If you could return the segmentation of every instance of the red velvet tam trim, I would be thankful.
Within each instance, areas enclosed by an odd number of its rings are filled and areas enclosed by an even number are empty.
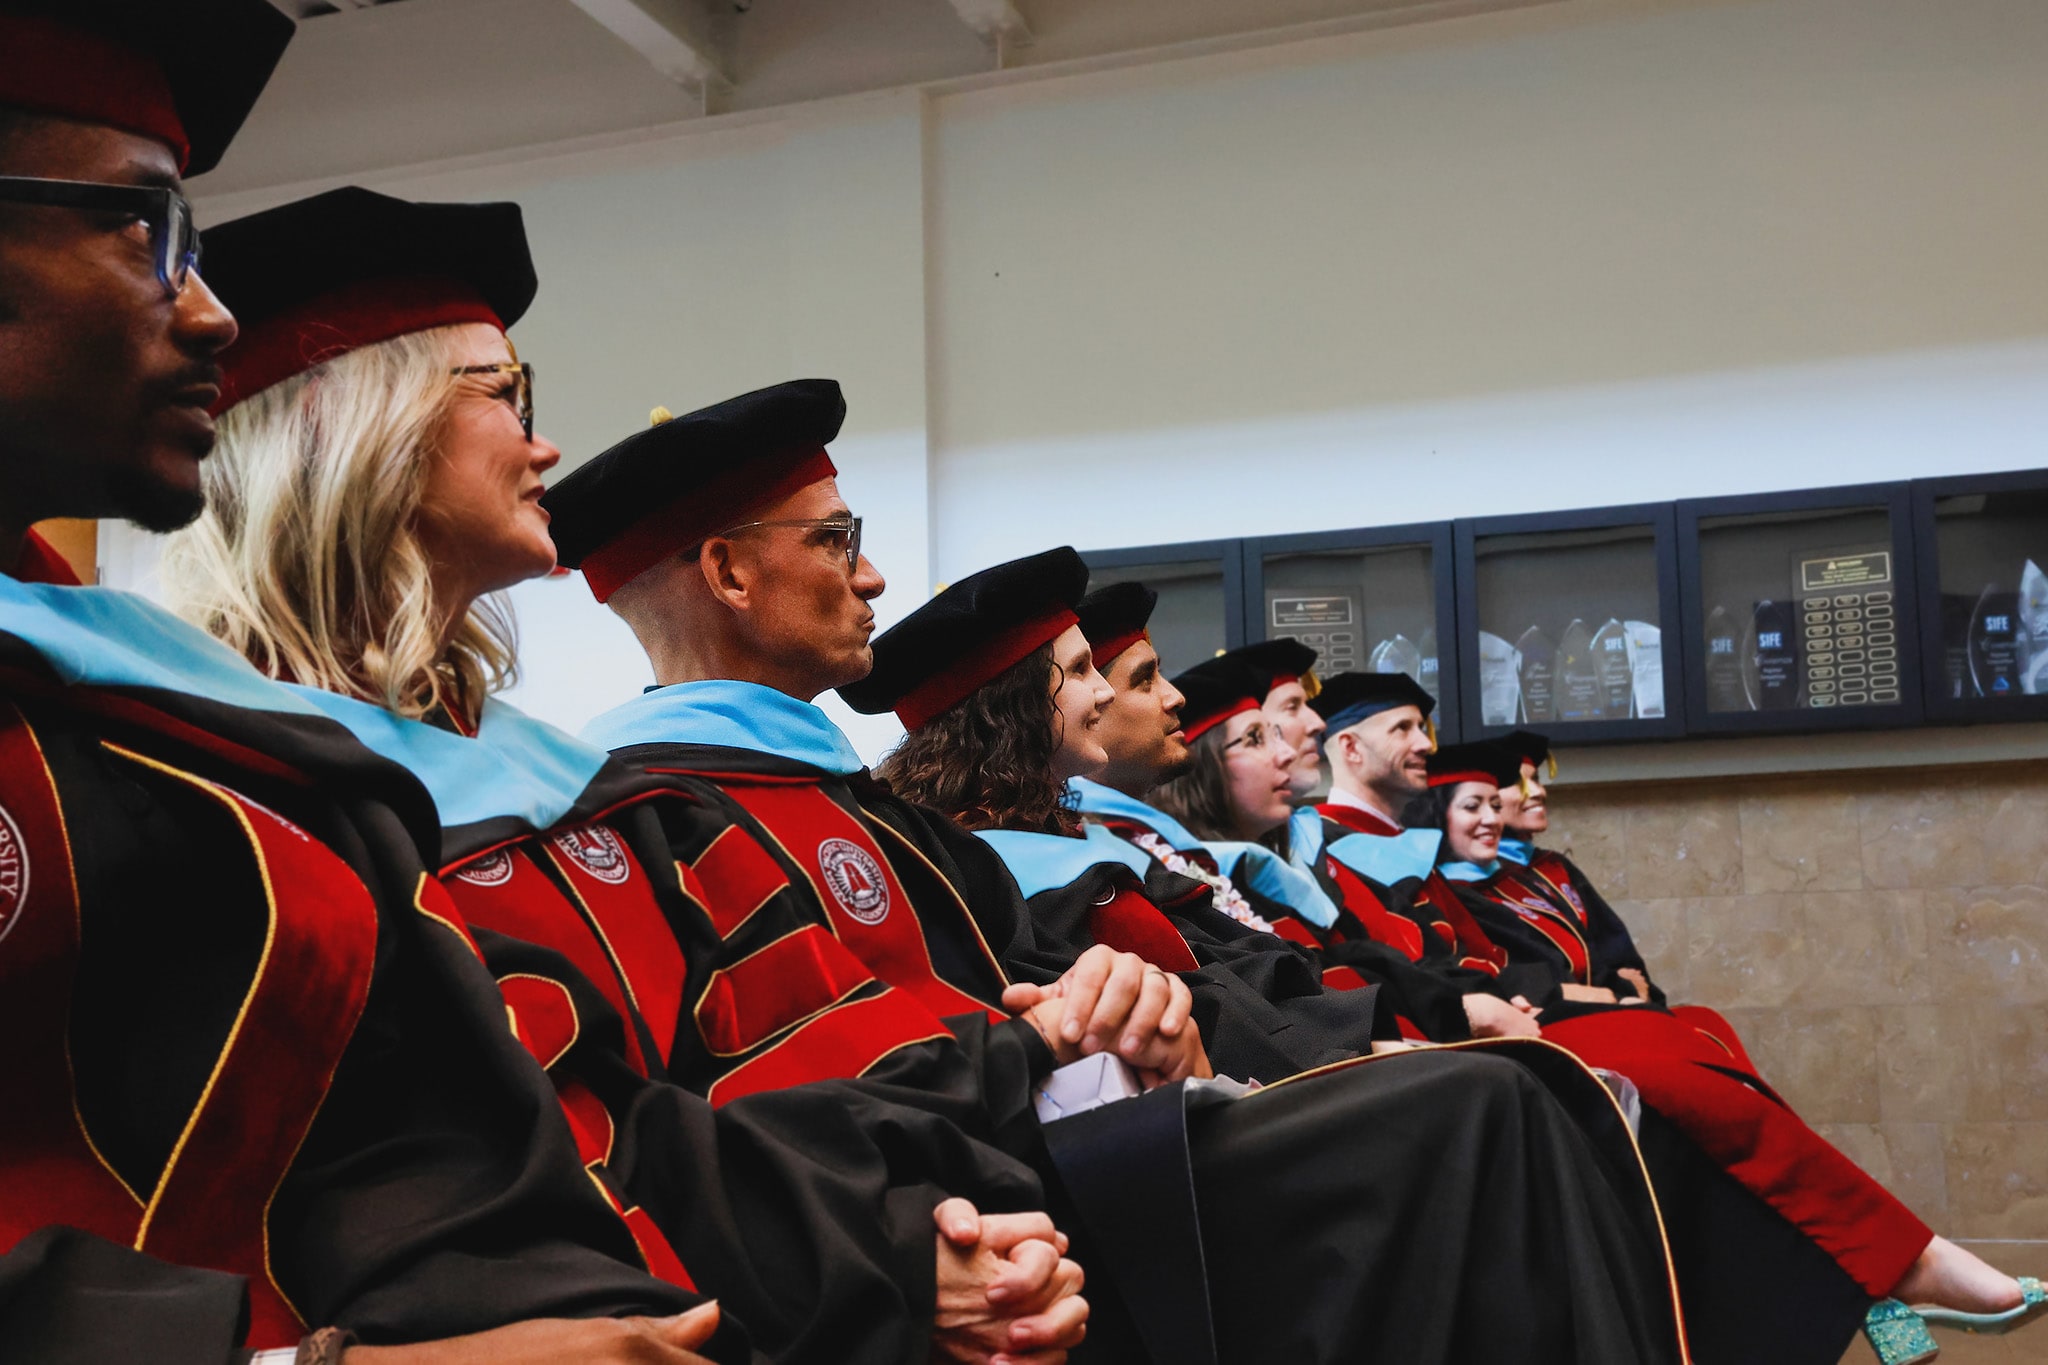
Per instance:
[[[1499,787],[1499,781],[1493,774],[1481,771],[1455,771],[1428,776],[1427,785],[1432,788],[1468,782],[1480,783],[1490,786]]]
[[[173,150],[181,172],[190,159],[190,144],[164,72],[156,60],[110,39],[42,17],[0,15],[0,106],[112,126],[163,142]]]
[[[361,280],[328,292],[278,314],[248,323],[221,360],[225,375],[220,398],[212,410],[217,414],[268,388],[354,350],[405,335],[444,326],[481,322],[505,330],[497,314],[472,286],[440,276]]]
[[[1183,723],[1183,736],[1185,741],[1191,743],[1209,730],[1236,715],[1263,709],[1259,702],[1250,698],[1240,698],[1233,705],[1218,713],[1201,719],[1190,725]]]
[[[1040,615],[1016,624],[918,685],[898,701],[893,710],[908,731],[918,730],[1079,622],[1073,610],[1061,604]]]
[[[751,511],[772,505],[811,484],[836,475],[836,468],[823,448],[792,454],[783,475],[763,485],[761,461],[741,465],[636,520],[606,543],[585,555],[580,567],[596,600],[601,602],[667,556],[678,552],[747,520]]]
[[[1095,662],[1098,669],[1106,668],[1111,662],[1138,642],[1149,638],[1149,631],[1143,627],[1136,630],[1116,635],[1100,642],[1092,642]]]
[[[1269,682],[1267,690],[1269,696],[1274,691],[1290,683],[1298,683],[1302,681],[1300,675],[1294,674],[1276,674]]]

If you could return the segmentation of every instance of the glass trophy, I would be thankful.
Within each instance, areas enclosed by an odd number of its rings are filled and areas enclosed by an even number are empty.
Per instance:
[[[1478,636],[1482,722],[1488,725],[1514,725],[1517,720],[1517,709],[1520,696],[1519,659],[1513,646],[1500,636],[1482,630]]]
[[[1416,644],[1420,659],[1420,673],[1416,681],[1433,697],[1440,696],[1440,673],[1436,634],[1433,626],[1424,629]]]
[[[1521,655],[1520,685],[1523,719],[1533,725],[1550,723],[1556,719],[1556,649],[1536,625],[1531,625],[1514,645]]]
[[[1738,712],[1753,709],[1750,697],[1744,686],[1741,656],[1741,639],[1733,617],[1724,606],[1716,605],[1710,612],[1706,621],[1704,666],[1708,710],[1712,712]]]
[[[1372,660],[1375,673],[1403,673],[1421,685],[1422,656],[1420,650],[1404,634],[1398,633],[1375,649]]]
[[[2048,576],[2030,558],[2026,562],[2021,578],[2019,610],[2020,625],[2026,644],[2024,668],[2021,683],[2023,693],[2037,695],[2048,690]]]
[[[1661,631],[1658,626],[1638,620],[1630,620],[1623,623],[1628,655],[1635,717],[1646,719],[1661,718],[1665,715]]]
[[[1970,675],[1977,696],[2000,699],[2020,692],[2023,643],[2018,617],[2021,595],[1988,585],[1977,598],[1968,629],[1967,646]]]
[[[1567,626],[1559,640],[1555,656],[1554,687],[1556,699],[1556,720],[1563,722],[1590,721],[1604,718],[1604,695],[1599,674],[1594,664],[1592,633],[1582,620],[1574,618]]]
[[[1766,599],[1755,604],[1744,640],[1741,659],[1742,675],[1751,710],[1793,709],[1799,702],[1798,652],[1793,609],[1790,604]],[[1834,680],[1817,678],[1811,695],[1828,699],[1810,701],[1813,706],[1833,706]]]
[[[1606,719],[1625,719],[1630,716],[1633,681],[1626,630],[1618,619],[1610,618],[1591,637],[1591,651],[1600,693],[1600,717]]]

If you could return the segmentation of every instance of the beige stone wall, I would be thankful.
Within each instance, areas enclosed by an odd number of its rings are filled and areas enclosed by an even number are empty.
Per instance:
[[[1675,784],[1571,785],[1568,766],[1554,791],[1551,845],[1568,851],[1619,909],[1671,999],[1721,1008],[1741,1032],[1762,1070],[1803,1115],[1943,1233],[1957,1238],[2048,1240],[2048,773],[2029,764],[1970,768],[1836,773]]]

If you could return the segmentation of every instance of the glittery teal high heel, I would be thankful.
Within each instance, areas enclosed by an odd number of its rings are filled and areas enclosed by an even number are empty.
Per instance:
[[[1917,1310],[1919,1317],[1927,1324],[1958,1328],[1967,1332],[1985,1334],[2001,1334],[2013,1330],[2041,1312],[2048,1303],[2048,1292],[2041,1280],[2028,1276],[2017,1277],[2022,1293],[2022,1304],[2003,1313],[1977,1314],[1939,1307],[1926,1307]]]
[[[1863,1331],[1881,1365],[1917,1365],[1935,1359],[1940,1350],[1919,1313],[1899,1300],[1887,1298],[1877,1302],[1867,1312]]]

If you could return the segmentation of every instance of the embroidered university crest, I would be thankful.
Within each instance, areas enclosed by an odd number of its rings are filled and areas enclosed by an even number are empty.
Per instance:
[[[510,880],[514,870],[509,850],[499,849],[468,863],[454,873],[457,879],[476,886],[487,887],[502,885]]]
[[[593,824],[562,832],[552,837],[551,842],[565,855],[574,861],[593,877],[608,884],[624,883],[631,874],[631,866],[625,850],[615,833],[603,824]]]
[[[821,843],[818,850],[819,866],[827,886],[842,908],[857,921],[870,925],[879,924],[890,910],[888,887],[884,872],[875,858],[859,845],[845,839],[833,838]]]
[[[4,807],[0,807],[0,939],[4,939],[14,926],[25,903],[29,887],[29,862],[25,843],[12,816]]]

